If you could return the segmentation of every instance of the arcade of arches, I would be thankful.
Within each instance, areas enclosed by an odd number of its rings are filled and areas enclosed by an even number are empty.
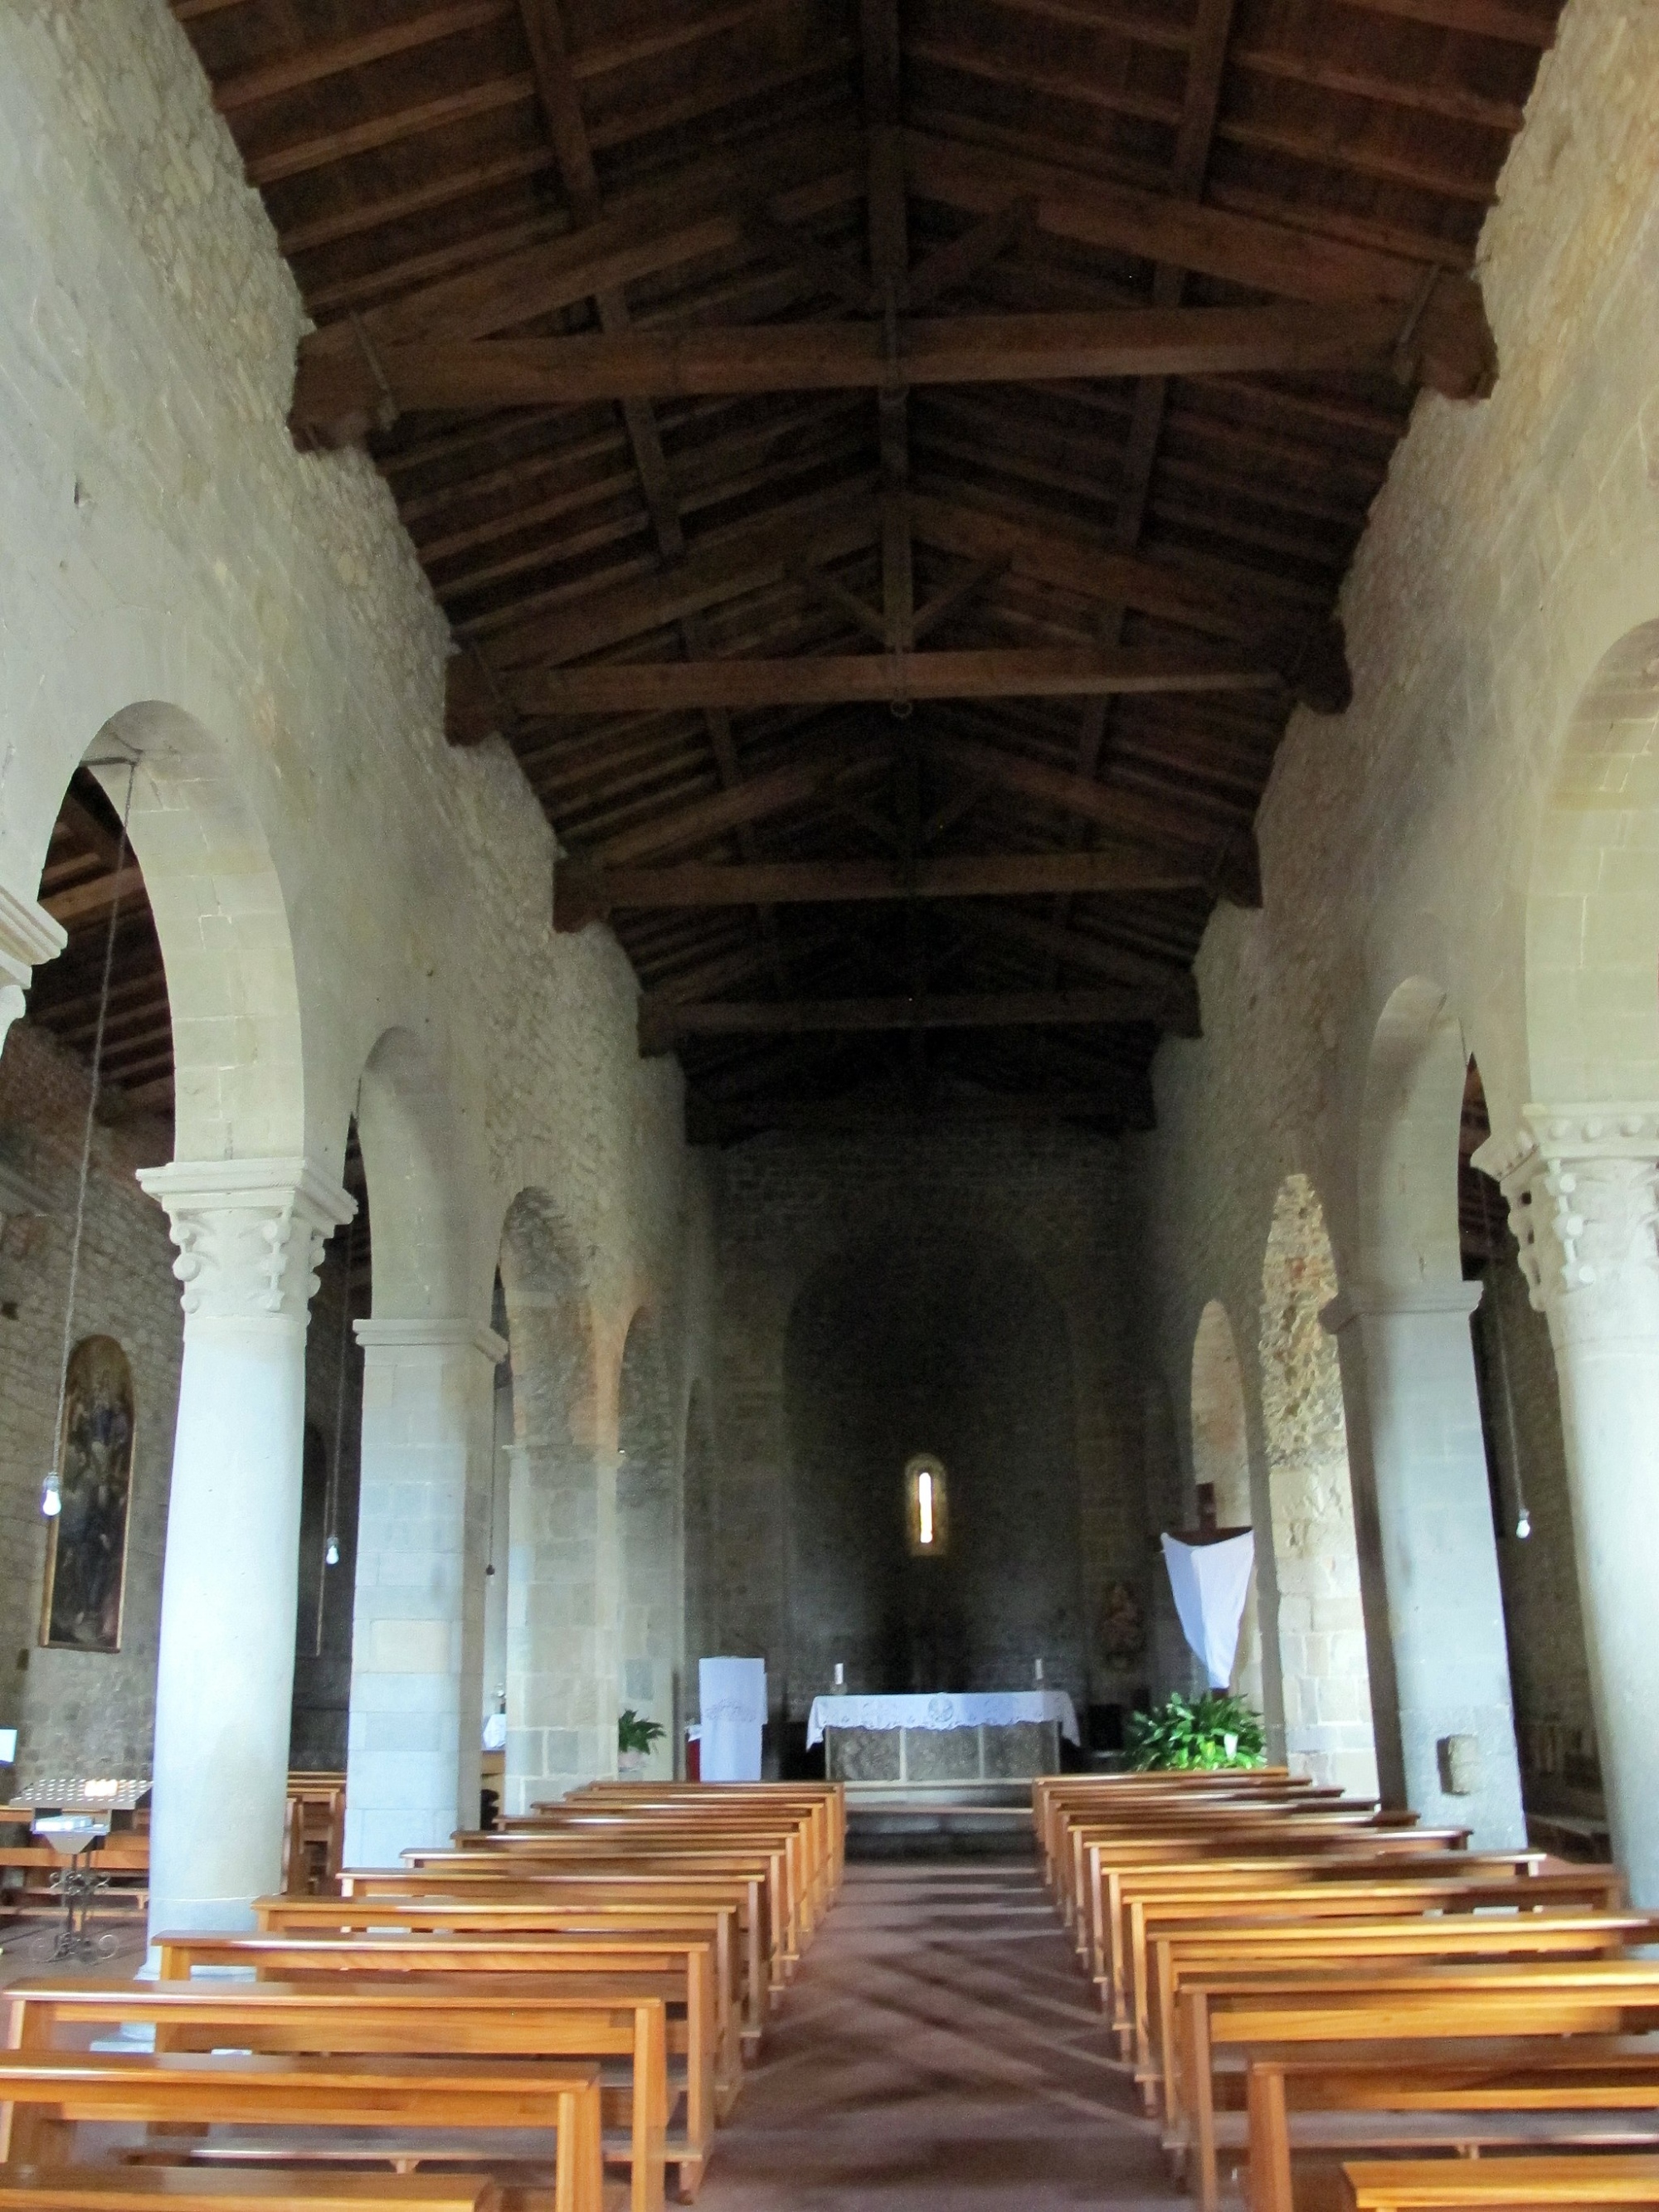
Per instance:
[[[768,1771],[808,1771],[807,1709],[840,1663],[867,1690],[1027,1687],[1042,1661],[1084,1721],[1085,1759],[1113,1751],[1138,1703],[1197,1684],[1173,1624],[1159,1532],[1191,1525],[1205,1485],[1257,1556],[1234,1675],[1291,1766],[1474,1833],[1611,1854],[1659,1907],[1659,10],[1649,0],[1359,0],[1371,81],[1394,69],[1400,112],[1369,213],[1313,189],[1275,216],[1233,70],[1267,84],[1309,12],[1267,0],[1220,10],[1232,22],[1212,155],[1182,185],[1196,237],[1319,231],[1333,264],[1395,267],[1437,226],[1443,281],[1489,323],[1496,374],[1484,393],[1391,386],[1376,361],[1142,375],[1168,410],[1134,531],[1097,532],[1094,608],[1048,559],[989,448],[1076,525],[1109,470],[1066,442],[1117,435],[1119,374],[910,401],[913,483],[892,483],[891,398],[801,414],[771,391],[301,418],[351,322],[377,374],[416,378],[416,325],[386,303],[476,276],[483,251],[416,160],[417,124],[295,106],[369,64],[343,27],[369,16],[415,64],[446,35],[405,4],[22,0],[0,12],[0,1604],[17,1782],[75,1771],[153,1777],[155,1918],[216,1925],[275,1878],[289,1764],[344,1768],[349,1859],[445,1840],[478,1804],[483,1723],[503,1712],[510,1811],[615,1771],[624,1708],[659,1723],[648,1771],[683,1772],[698,1661],[742,1653],[768,1664]],[[1248,304],[1267,280],[1092,244],[1050,185],[1004,222],[997,190],[961,181],[1016,134],[901,6],[916,291],[1024,310]],[[578,74],[613,216],[569,213],[528,140],[501,248],[620,267],[567,295],[550,284],[532,343],[556,352],[595,301],[629,360],[678,311],[641,240],[685,151],[672,100],[647,128],[593,92],[648,6],[570,9],[573,48],[611,56]],[[1199,679],[1085,720],[1073,698],[721,690],[744,655],[854,684],[838,622],[888,634],[896,683],[1055,647],[1115,671],[1198,651],[1163,586],[1207,608]],[[46,1586],[63,1352],[112,1339],[131,1387],[115,1582]],[[675,278],[769,325],[864,253],[862,192],[768,170],[772,204],[820,232],[790,277],[731,274],[711,234]],[[1258,609],[1328,611],[1308,532],[1334,549],[1341,702],[1305,665],[1249,674]],[[1102,210],[1162,176],[1172,90],[1102,93]],[[1468,124],[1486,147],[1453,221],[1401,167]],[[942,1557],[907,1543],[903,1469],[935,1455],[950,1517]],[[1194,5],[1146,0],[1173,69],[1198,34]],[[822,503],[849,469],[885,518],[862,534]],[[329,165],[379,147],[354,189],[404,210],[385,234]],[[759,121],[733,109],[706,158],[739,163]],[[538,623],[562,641],[544,669],[507,652]]]

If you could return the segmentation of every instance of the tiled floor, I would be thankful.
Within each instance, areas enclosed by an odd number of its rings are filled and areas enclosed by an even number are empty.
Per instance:
[[[1042,2212],[1047,2207],[1179,2203],[1126,2072],[1114,2063],[1106,2030],[1031,1866],[996,1862],[855,1865],[769,2034],[764,2054],[720,2142],[698,2203],[710,2212],[915,2212],[948,2205],[982,2212]]]

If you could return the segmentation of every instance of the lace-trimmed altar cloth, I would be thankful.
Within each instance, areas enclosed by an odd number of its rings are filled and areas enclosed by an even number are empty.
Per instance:
[[[940,1730],[981,1726],[1006,1726],[1024,1723],[1058,1723],[1064,1735],[1075,1745],[1081,1741],[1072,1698],[1063,1691],[1047,1689],[1026,1692],[817,1697],[810,1708],[806,1742],[809,1748],[821,1741],[825,1729]]]

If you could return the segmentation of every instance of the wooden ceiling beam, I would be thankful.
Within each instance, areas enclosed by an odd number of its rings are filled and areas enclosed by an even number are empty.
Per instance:
[[[1094,649],[1084,647],[793,656],[779,659],[718,658],[689,662],[595,662],[579,667],[524,672],[511,681],[510,701],[520,715],[724,708],[735,711],[789,704],[890,703],[933,699],[1088,696],[1119,692],[1277,690],[1279,674],[1254,657],[1145,647]]]
[[[649,986],[649,994],[653,1002],[662,1006],[693,1002],[750,981],[768,971],[770,964],[770,949],[763,944],[751,944],[700,963]],[[820,930],[792,936],[787,951],[791,961],[799,961],[839,940],[837,930]]]
[[[1201,1035],[1197,986],[1189,969],[1152,958],[1073,927],[1066,927],[998,902],[975,902],[952,909],[953,915],[974,933],[994,939],[1042,962],[1079,969],[1139,991],[1156,1003],[1158,1024],[1168,1033],[1194,1038]]]
[[[214,106],[226,117],[247,107],[499,21],[512,15],[516,0],[456,0],[453,3],[347,39],[306,44],[296,51],[220,80],[214,88]]]
[[[915,492],[911,504],[916,534],[924,542],[973,560],[1009,556],[1016,573],[1109,605],[1122,605],[1173,623],[1256,645],[1303,702],[1325,714],[1345,711],[1352,692],[1341,631],[1336,621],[1289,621],[1265,599],[1186,571],[1171,562],[1108,547],[1085,538],[1065,520],[1024,523],[959,501]]]
[[[1114,1089],[1039,1090],[1030,1092],[952,1096],[917,1101],[912,1094],[880,1098],[856,1093],[847,1098],[780,1098],[726,1103],[690,1093],[686,1106],[688,1142],[714,1144],[774,1130],[805,1134],[883,1132],[910,1126],[1000,1127],[1070,1120],[1107,1122],[1112,1128],[1151,1127],[1150,1115],[1142,1085]]]
[[[971,780],[986,781],[1123,837],[1143,839],[1209,856],[1218,891],[1232,903],[1254,908],[1261,903],[1260,869],[1253,831],[1247,823],[1209,821],[1173,795],[1167,802],[1135,790],[1102,784],[1087,772],[1073,772],[969,739],[924,732],[920,740],[924,755]]]
[[[1156,1024],[1156,1002],[1129,989],[937,994],[828,1000],[795,999],[781,1001],[661,1003],[647,994],[639,1006],[639,1045],[643,1054],[668,1051],[680,1037],[953,1029]]]
[[[909,878],[885,862],[802,861],[738,865],[694,862],[665,866],[609,869],[565,860],[555,871],[555,922],[560,931],[577,930],[619,909],[851,902],[920,898],[1034,897],[1068,891],[1087,896],[1207,890],[1209,872],[1202,867],[1136,854],[1085,852],[922,856]]]
[[[606,840],[593,856],[608,866],[621,865],[708,841],[771,816],[808,803],[825,793],[837,780],[860,768],[886,760],[887,748],[866,738],[819,749],[810,758],[736,781],[732,787],[650,820]]]
[[[409,411],[580,405],[633,398],[892,387],[888,333],[850,321],[757,325],[673,326],[552,338],[457,342],[439,335],[301,360],[290,420],[301,442],[345,443]],[[1392,370],[1458,398],[1479,397],[1491,387],[1492,363],[1475,331],[1449,312],[1452,279],[1414,315],[1402,316],[1391,302],[1234,308],[1128,309],[1096,313],[966,316],[902,320],[894,339],[908,386],[1037,382],[1116,377]]]
[[[1164,264],[1289,300],[1328,303],[1388,300],[1407,307],[1416,299],[1425,271],[1423,260],[1296,228],[1292,223],[1118,184],[1000,149],[990,151],[913,129],[906,133],[907,167],[913,192],[971,213],[992,214],[1016,193],[1036,198],[1039,227],[1052,236],[1141,261]],[[1492,343],[1475,281],[1448,270],[1442,280],[1444,300],[1483,331],[1488,352]]]
[[[757,150],[752,176],[729,161],[712,162],[690,172],[677,188],[634,195],[556,237],[492,255],[480,266],[418,289],[360,317],[362,335],[377,346],[441,328],[451,337],[483,337],[536,320],[611,289],[743,247],[756,214],[756,195],[772,221],[787,226],[854,204],[862,194],[862,178],[845,166],[845,146],[813,135],[784,155],[767,148]],[[301,344],[300,359],[355,351],[361,341],[349,322],[341,320],[308,335]],[[568,117],[561,121],[561,136],[569,136]]]
[[[930,305],[969,282],[992,263],[1024,240],[1036,224],[1040,204],[1033,194],[1011,199],[1003,208],[983,218],[959,237],[936,249],[910,270],[906,285],[911,311]]]
[[[1554,41],[1556,27],[1553,17],[1530,8],[1510,4],[1510,0],[1346,0],[1346,3],[1368,12],[1468,35],[1480,36],[1545,52]]]
[[[820,565],[869,548],[877,539],[874,505],[867,484],[859,484],[793,501],[754,521],[712,534],[671,570],[592,590],[542,613],[522,615],[491,631],[485,644],[491,666],[502,669],[576,659],[672,627],[684,618],[753,590],[783,582],[807,546]]]
[[[286,144],[246,161],[248,180],[260,188],[301,175],[535,100],[536,88],[533,75],[493,79],[471,88]]]
[[[1437,31],[1461,31],[1468,38],[1498,38],[1511,46],[1534,46],[1540,52],[1555,44],[1555,19],[1528,7],[1513,7],[1510,0],[1346,0],[1350,7],[1358,7],[1369,15],[1392,15],[1400,22],[1424,22]]]
[[[136,905],[146,898],[142,870],[135,864],[77,885],[40,902],[61,925],[73,930],[106,915],[118,899],[123,905]]]

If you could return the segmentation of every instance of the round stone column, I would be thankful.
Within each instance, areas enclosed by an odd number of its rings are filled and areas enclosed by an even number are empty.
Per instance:
[[[294,1669],[307,1313],[325,1237],[355,1212],[355,1201],[301,1159],[174,1163],[139,1175],[140,1184],[167,1209],[179,1255],[173,1271],[184,1285],[185,1336],[167,1521],[157,1680],[150,1875],[150,1931],[246,1926],[252,1899],[275,1887],[280,1871]]]
[[[1659,1906],[1659,1647],[1653,1631],[1659,1583],[1659,1105],[1611,1103],[1527,1107],[1516,1139],[1487,1141],[1475,1163],[1501,1181],[1534,1305],[1547,1316],[1558,1370],[1566,1461],[1596,1730],[1615,1857],[1626,1871],[1635,1903]]]

